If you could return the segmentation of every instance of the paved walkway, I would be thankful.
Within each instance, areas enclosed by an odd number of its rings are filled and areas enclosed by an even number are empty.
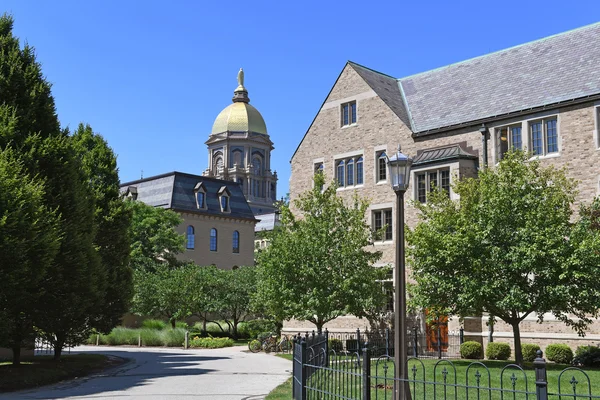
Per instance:
[[[290,361],[275,356],[261,353],[254,354],[244,351],[245,347],[205,350],[191,350],[156,348],[137,348],[81,346],[72,351],[108,354],[131,359],[129,363],[96,375],[57,384],[34,390],[0,394],[0,400],[35,399],[79,399],[168,400],[180,399],[251,400],[263,399],[270,391],[290,377],[292,365]]]

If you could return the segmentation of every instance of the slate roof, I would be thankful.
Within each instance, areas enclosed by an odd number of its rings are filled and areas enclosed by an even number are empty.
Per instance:
[[[424,165],[436,162],[445,161],[452,159],[472,159],[477,160],[478,156],[462,148],[458,143],[454,145],[420,151],[413,160],[413,166],[417,166]]]
[[[121,184],[121,190],[124,194],[130,187],[135,187],[137,191],[137,200],[152,206],[166,208],[180,211],[242,219],[255,220],[254,216],[238,183],[207,177],[184,173],[175,171],[165,174],[146,178]],[[194,188],[201,181],[206,192],[206,210],[197,209]],[[229,203],[231,212],[225,213],[221,211],[218,194],[225,186],[231,195]]]
[[[535,109],[567,101],[589,97],[600,93],[600,23],[594,24],[518,46],[415,75],[396,80],[397,90],[392,87],[394,78],[351,62],[353,67],[387,105],[417,134],[526,110]]]

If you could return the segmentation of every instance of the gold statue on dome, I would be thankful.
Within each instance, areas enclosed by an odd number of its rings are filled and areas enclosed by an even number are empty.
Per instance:
[[[244,85],[244,73],[242,68],[241,67],[238,73],[237,79],[239,87],[243,87]]]

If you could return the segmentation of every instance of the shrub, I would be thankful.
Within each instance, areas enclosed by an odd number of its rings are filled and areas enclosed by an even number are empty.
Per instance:
[[[161,340],[163,346],[172,347],[182,347],[184,343],[185,339],[185,335],[186,329],[180,328],[174,329],[167,329],[160,332],[160,336]]]
[[[161,337],[161,331],[153,328],[147,328],[139,330],[141,336],[142,346],[162,346],[163,344]]]
[[[460,350],[461,358],[470,359],[479,359],[483,358],[483,347],[481,343],[474,341],[467,341],[460,345]]]
[[[540,350],[540,346],[536,344],[522,344],[521,348],[523,357],[523,360],[529,362],[533,362],[537,356],[537,351]]]
[[[139,331],[135,329],[126,328],[120,327],[115,327],[111,332],[106,338],[106,344],[113,345],[138,345],[139,337]]]
[[[165,329],[168,325],[167,323],[161,320],[153,319],[147,319],[142,322],[142,328],[149,329],[160,330]]]
[[[340,352],[343,351],[343,342],[339,339],[333,338],[328,340],[328,346],[330,351],[332,350],[336,352]]]
[[[573,353],[571,349],[568,345],[564,344],[551,344],[546,347],[546,358],[550,361],[557,363],[564,364],[570,364],[573,359]]]
[[[178,328],[182,329],[187,330],[189,327],[187,323],[183,321],[176,321],[176,328]]]
[[[189,346],[193,348],[207,348],[212,349],[217,348],[230,347],[234,345],[234,341],[229,338],[217,338],[207,337],[203,338],[195,336],[189,341]]]
[[[576,349],[575,356],[572,361],[574,365],[582,366],[587,367],[600,367],[600,346],[580,346]]]
[[[254,338],[258,336],[258,334],[265,332],[272,332],[276,331],[276,327],[273,321],[265,319],[257,319],[251,320],[246,322],[246,329],[249,337]]]
[[[491,342],[487,344],[486,351],[486,357],[490,360],[507,360],[511,355],[511,349],[508,343]]]

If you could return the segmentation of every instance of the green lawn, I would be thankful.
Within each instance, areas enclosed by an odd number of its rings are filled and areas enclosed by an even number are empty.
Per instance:
[[[409,378],[418,381],[410,384],[413,399],[427,399],[436,397],[460,400],[468,398],[501,399],[500,387],[506,390],[514,390],[518,393],[506,392],[502,393],[504,398],[526,399],[524,391],[534,393],[536,389],[535,382],[535,373],[531,363],[527,363],[523,371],[510,367],[501,370],[511,363],[502,361],[483,361],[484,366],[464,360],[443,361],[436,365],[438,360],[420,360],[423,364],[416,360],[409,360]],[[319,371],[312,375],[307,385],[347,396],[349,398],[361,398],[361,369],[347,358],[340,358],[335,371]],[[573,382],[578,381],[575,386],[577,395],[587,395],[600,396],[600,370],[585,369],[591,384],[591,393],[588,393],[588,380],[582,372],[573,370],[566,371],[561,378],[560,394],[573,396]],[[392,364],[373,359],[371,367],[371,394],[373,399],[392,399],[394,369]],[[547,364],[548,388],[549,393],[558,394],[558,376],[568,365]],[[290,399],[292,390],[291,379],[275,389],[267,399]],[[281,355],[290,360],[292,355]],[[466,389],[467,375],[470,388]],[[444,375],[448,385],[444,388]],[[332,363],[332,367],[337,365]]]
[[[0,392],[4,392],[23,389],[31,388],[58,382],[67,379],[84,376],[111,366],[118,365],[124,361],[120,359],[110,358],[106,356],[97,354],[76,354],[74,355],[63,355],[60,362],[55,362],[51,356],[38,356],[26,360],[18,367],[13,367],[10,362],[0,362]]]

